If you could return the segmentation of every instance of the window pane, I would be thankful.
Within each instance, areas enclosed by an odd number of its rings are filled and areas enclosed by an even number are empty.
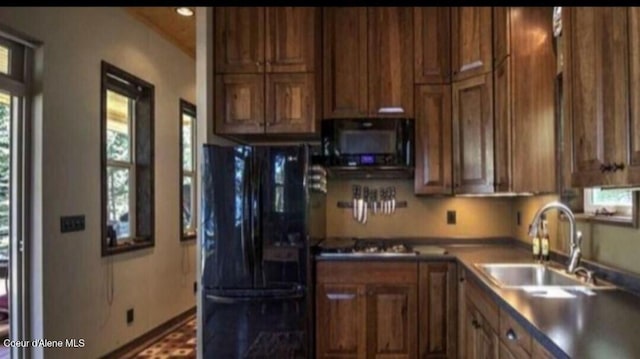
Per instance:
[[[182,203],[182,216],[183,226],[184,230],[192,228],[192,208],[191,204],[192,184],[192,178],[188,176],[183,176],[182,194],[183,198]]]
[[[8,47],[0,46],[0,73],[7,74],[9,74],[9,51]]]
[[[592,191],[592,203],[596,205],[632,205],[632,192],[627,189],[622,189],[602,190],[598,188],[594,188]]]
[[[10,196],[11,192],[10,187],[10,166],[11,162],[10,143],[11,107],[11,98],[9,94],[4,92],[0,92],[0,260],[4,260],[8,259],[9,240],[10,232]]]
[[[111,91],[107,90],[107,159],[130,162],[130,133],[131,110],[132,100],[127,97]]]
[[[183,152],[182,163],[184,171],[193,171],[193,156],[192,151],[193,143],[193,132],[194,118],[186,114],[183,114],[182,119],[182,140],[183,146],[182,150]]]
[[[125,238],[130,237],[129,214],[130,205],[129,194],[130,185],[129,182],[129,169],[109,166],[107,169],[107,211],[108,215],[107,220],[107,225],[113,226],[116,232],[118,238]]]

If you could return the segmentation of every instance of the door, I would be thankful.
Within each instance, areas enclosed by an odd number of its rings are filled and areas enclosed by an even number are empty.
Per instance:
[[[365,290],[364,285],[338,284],[318,284],[317,289],[316,318],[317,348],[317,358],[351,358],[364,359],[366,354]]]
[[[417,354],[417,296],[415,284],[393,285],[372,285],[366,286],[367,358],[392,358],[396,359],[405,358],[415,358]]]
[[[510,16],[511,7],[493,7],[493,36],[494,68],[498,66],[510,55],[511,51]],[[522,9],[518,10],[522,12]]]
[[[267,74],[266,98],[267,102],[266,109],[266,133],[312,133],[316,130],[315,101],[314,74],[308,73],[309,74],[302,73],[298,74]]]
[[[265,48],[264,44],[265,12],[264,7],[215,7],[215,45],[216,73],[262,73],[265,69]]]
[[[452,129],[451,110],[451,85],[423,85],[416,87],[416,102],[415,106],[416,126],[415,142],[416,141],[414,188],[415,194],[452,194],[452,169],[451,165],[452,159],[451,133]]]
[[[261,134],[265,132],[264,82],[266,77],[261,74],[235,74],[233,75],[216,75],[216,107],[215,111],[216,115],[215,122],[216,133],[221,134]]]
[[[367,48],[368,40],[367,17],[367,7],[325,7],[323,21],[323,53],[324,65],[323,70],[324,118],[333,118],[364,117],[368,116],[368,57]]]
[[[320,26],[320,9],[315,7],[266,7],[266,46],[265,55],[267,72],[313,72],[315,68],[315,57],[320,54],[317,50],[319,44]]]
[[[511,104],[513,99],[511,88],[511,59],[507,58],[495,70],[493,74],[494,78],[495,122],[495,141],[494,145],[495,157],[495,190],[498,192],[507,192],[512,191],[512,139],[512,115]]]
[[[495,190],[493,186],[494,178],[494,147],[492,79],[491,73],[458,82],[454,82],[452,99],[453,119],[454,189],[455,193],[491,193]]]
[[[445,84],[451,82],[451,53],[450,20],[451,9],[448,7],[414,7],[414,56],[415,60],[414,69],[414,81],[418,84]]]
[[[580,187],[589,186],[624,184],[626,180],[626,172],[622,170],[613,171],[614,164],[625,164],[627,141],[626,137],[629,105],[628,92],[628,76],[627,9],[617,7],[576,7],[568,9],[567,40],[565,58],[567,62],[567,82],[570,89],[569,108],[573,129],[573,162],[572,185]]]
[[[456,272],[454,263],[441,262],[427,263],[419,263],[419,318],[418,322],[419,358],[456,358],[457,322]]]
[[[492,7],[454,7],[452,10],[452,63],[453,77],[454,81],[465,79],[490,72],[492,68]]]
[[[627,7],[628,14],[629,58],[629,75],[628,79],[629,83],[630,99],[630,117],[628,137],[629,166],[627,184],[640,185],[640,7]]]
[[[368,72],[369,81],[368,88],[368,101],[369,113],[374,116],[413,117],[413,9],[408,7],[368,7],[368,59],[369,63]]]

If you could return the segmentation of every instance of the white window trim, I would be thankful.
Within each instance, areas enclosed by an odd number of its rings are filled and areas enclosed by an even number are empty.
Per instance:
[[[197,138],[196,134],[197,130],[197,118],[187,111],[182,111],[180,118],[181,124],[185,115],[191,118],[191,170],[186,170],[183,165],[184,147],[184,142],[180,149],[181,156],[180,157],[180,165],[182,169],[182,174],[180,191],[182,191],[182,187],[184,184],[184,178],[188,177],[191,179],[190,202],[191,219],[189,227],[183,227],[183,236],[192,236],[197,234],[197,186],[197,172],[196,161],[197,153],[196,142]],[[180,126],[181,131],[180,135],[182,139],[184,126]],[[183,222],[182,213],[182,208],[180,214],[180,221]],[[181,202],[181,209],[183,204]]]
[[[592,201],[592,196],[593,188],[584,188],[584,213],[591,215],[595,215],[596,210],[600,209],[605,208],[610,211],[615,210],[615,214],[611,217],[632,217],[633,209],[633,202],[628,205],[623,205],[615,204],[611,205],[599,204],[594,204]]]

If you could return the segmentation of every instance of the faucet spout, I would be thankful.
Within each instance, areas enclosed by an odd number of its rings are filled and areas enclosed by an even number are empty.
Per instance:
[[[569,222],[569,228],[570,236],[569,234],[570,246],[570,256],[566,271],[569,273],[573,274],[579,265],[581,254],[581,246],[582,236],[581,232],[576,230],[576,222],[574,214],[569,207],[562,203],[557,201],[553,201],[539,208],[534,217],[530,226],[529,235],[532,236],[536,236],[538,232],[539,223],[543,214],[551,209],[555,209],[565,214]]]

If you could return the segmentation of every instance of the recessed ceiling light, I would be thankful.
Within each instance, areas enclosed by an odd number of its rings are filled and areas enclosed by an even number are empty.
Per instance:
[[[194,11],[191,9],[187,7],[177,7],[175,10],[178,14],[186,17],[190,17],[194,15]]]

